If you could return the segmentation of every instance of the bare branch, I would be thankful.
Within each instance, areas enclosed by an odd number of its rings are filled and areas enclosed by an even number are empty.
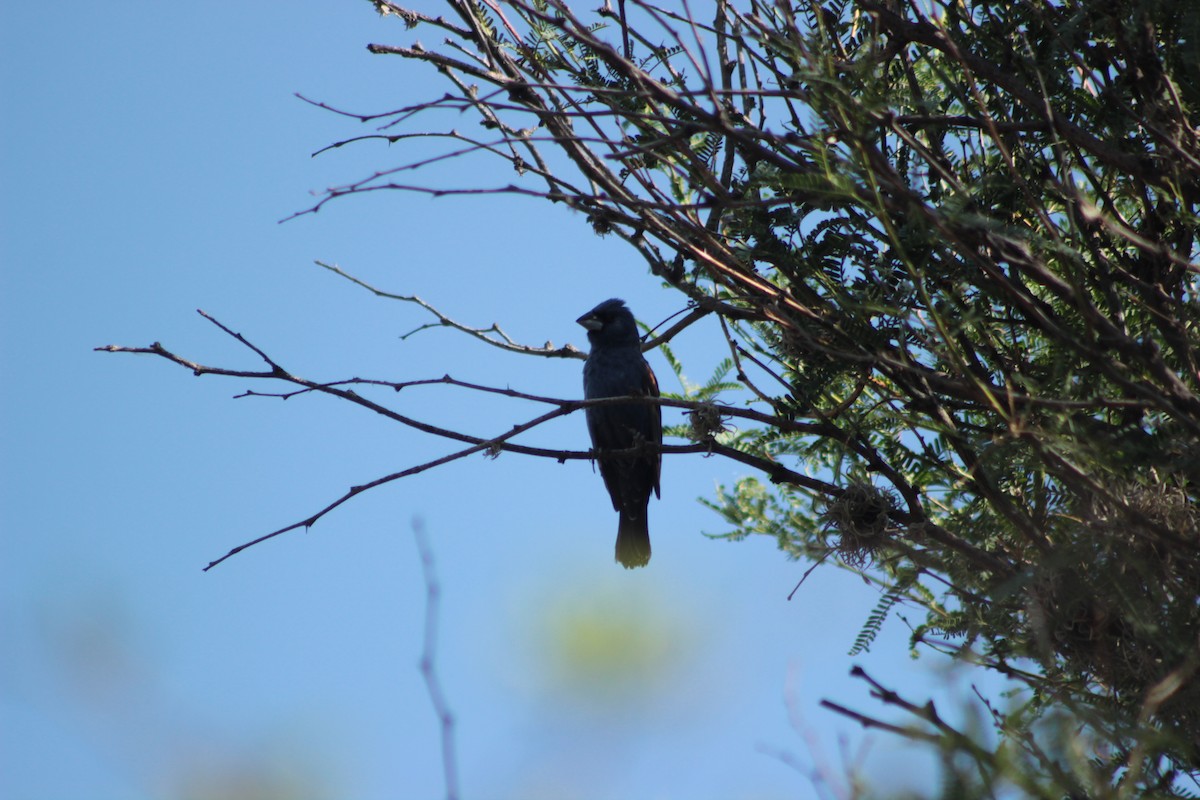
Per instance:
[[[206,571],[248,548],[285,533],[311,527],[324,516],[357,495],[376,487],[481,452],[495,456],[504,451],[553,459],[559,462],[600,458],[621,458],[651,449],[667,454],[689,454],[720,455],[759,470],[773,482],[790,484],[824,495],[837,496],[842,490],[835,485],[791,470],[770,457],[747,452],[716,441],[687,445],[664,445],[660,447],[646,443],[632,450],[604,453],[542,448],[518,444],[509,440],[551,420],[588,407],[638,402],[693,410],[709,404],[655,397],[604,398],[589,400],[564,400],[531,395],[507,388],[489,387],[456,380],[450,377],[406,382],[389,382],[356,378],[324,383],[311,381],[292,374],[243,336],[204,312],[199,312],[208,320],[256,354],[272,367],[270,372],[238,370],[207,366],[175,354],[158,343],[142,348],[111,345],[96,348],[97,351],[156,355],[191,370],[195,376],[210,375],[275,380],[300,386],[301,390],[275,394],[245,392],[238,396],[272,396],[284,399],[303,393],[313,392],[331,395],[363,407],[409,427],[444,438],[469,443],[468,447],[434,460],[390,474],[353,487],[312,515],[237,546],[205,567]],[[490,438],[479,437],[428,424],[397,412],[344,387],[348,385],[386,386],[397,391],[414,385],[442,384],[554,405],[554,409]],[[779,419],[750,409],[722,406],[721,413],[770,424],[798,432],[837,433],[833,427]]]
[[[424,529],[423,521],[414,517],[412,528],[421,563],[426,596],[423,644],[419,668],[439,724],[446,800],[455,800],[459,797],[456,746],[454,734],[454,718],[446,699],[438,673],[436,660],[441,586],[436,573],[433,553]]]
[[[488,450],[486,443],[467,448],[420,465],[381,477],[367,483],[351,487],[347,492],[312,515],[302,520],[283,527],[233,548],[224,555],[212,561],[202,569],[207,571],[235,555],[249,548],[280,535],[302,528],[306,530],[311,527],[324,516],[357,495],[369,490],[404,477],[417,474],[453,461],[471,454]]]
[[[401,336],[402,340],[430,327],[448,327],[467,334],[481,341],[503,350],[520,354],[562,358],[585,359],[587,355],[570,344],[557,348],[549,343],[541,347],[519,344],[510,337],[495,323],[486,328],[475,328],[455,321],[418,296],[396,294],[379,289],[333,265],[318,260],[313,263],[342,277],[380,297],[416,304],[433,315],[438,322],[422,326]]]

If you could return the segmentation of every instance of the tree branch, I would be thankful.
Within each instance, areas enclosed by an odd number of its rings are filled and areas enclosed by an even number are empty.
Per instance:
[[[206,571],[250,547],[293,530],[308,529],[327,514],[366,490],[481,452],[494,456],[509,452],[554,459],[561,464],[569,460],[616,459],[646,453],[720,455],[759,470],[773,482],[794,485],[826,496],[837,496],[842,490],[834,484],[793,471],[768,456],[750,453],[716,441],[685,445],[656,445],[645,443],[629,450],[602,453],[542,448],[513,443],[511,439],[551,420],[588,407],[634,403],[644,403],[692,410],[713,404],[657,397],[602,398],[589,400],[566,400],[533,395],[506,388],[490,387],[446,377],[406,382],[390,382],[357,378],[321,383],[298,377],[287,370],[250,341],[203,311],[197,312],[270,365],[271,371],[235,370],[201,364],[181,356],[156,343],[144,348],[110,345],[94,348],[100,352],[156,355],[191,371],[195,376],[212,375],[258,379],[277,380],[302,387],[299,391],[275,394],[247,392],[237,396],[273,396],[285,399],[299,394],[313,392],[335,396],[422,432],[470,445],[449,455],[356,485],[312,515],[237,546],[205,567]],[[441,384],[552,405],[556,408],[488,439],[425,423],[381,405],[343,386],[360,384],[389,387],[396,391],[416,385]],[[718,405],[720,413],[798,432],[817,434],[834,430],[830,426],[785,420],[749,409]]]

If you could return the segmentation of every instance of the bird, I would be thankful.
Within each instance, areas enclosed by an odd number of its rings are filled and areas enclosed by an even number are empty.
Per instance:
[[[588,430],[601,475],[619,519],[615,551],[616,560],[627,569],[645,566],[650,561],[651,551],[648,527],[648,506],[651,493],[660,498],[662,425],[660,405],[631,401],[626,404],[592,406],[585,409]],[[587,330],[590,351],[583,370],[583,386],[585,399],[631,396],[660,397],[656,376],[643,356],[634,316],[622,299],[605,300],[576,321]],[[637,453],[605,458],[606,452],[635,450],[641,448]]]

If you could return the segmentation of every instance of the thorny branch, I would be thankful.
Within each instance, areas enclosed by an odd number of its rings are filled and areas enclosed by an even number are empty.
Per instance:
[[[570,460],[592,460],[598,457],[593,451],[576,451],[535,447],[516,443],[510,440],[545,423],[587,407],[632,402],[642,402],[693,410],[707,404],[666,398],[606,398],[591,400],[566,400],[533,395],[506,388],[489,387],[457,380],[450,377],[404,382],[393,382],[357,378],[318,383],[291,373],[260,348],[203,310],[197,313],[260,357],[271,369],[258,371],[225,368],[201,364],[179,355],[156,342],[147,347],[103,346],[95,349],[102,352],[156,355],[189,370],[196,376],[208,375],[280,381],[302,388],[284,393],[243,392],[239,397],[275,397],[283,399],[306,393],[321,393],[337,397],[422,432],[470,445],[447,455],[349,488],[346,492],[311,515],[240,545],[206,565],[206,571],[248,548],[285,533],[311,527],[325,515],[365,491],[481,452],[493,456],[508,452],[553,459],[561,463]],[[388,387],[397,392],[412,386],[440,384],[548,404],[555,408],[493,437],[481,437],[425,423],[343,387],[359,385]],[[774,482],[790,484],[833,496],[841,492],[834,484],[793,471],[766,454],[750,453],[717,441],[687,445],[664,445],[659,448],[663,454],[689,454],[720,455],[760,470]],[[835,432],[834,428],[778,419],[747,408],[720,407],[721,414],[781,426],[797,432]],[[615,459],[629,454],[623,451],[604,455]],[[514,344],[520,353],[531,350]]]
[[[852,676],[866,681],[871,687],[871,696],[889,706],[898,707],[930,727],[932,731],[914,727],[896,725],[853,710],[829,700],[821,700],[821,706],[855,721],[864,727],[882,730],[898,734],[906,738],[938,743],[945,742],[948,750],[952,752],[962,752],[970,756],[980,770],[984,771],[985,785],[992,785],[987,773],[997,771],[998,763],[994,753],[948,723],[941,716],[932,700],[920,705],[910,702],[893,690],[888,689],[870,676],[861,667],[855,666],[851,671]]]

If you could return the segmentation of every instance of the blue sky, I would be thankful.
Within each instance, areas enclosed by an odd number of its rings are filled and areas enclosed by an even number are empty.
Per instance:
[[[821,697],[877,711],[847,671],[858,662],[895,686],[953,701],[968,693],[967,679],[906,657],[904,626],[893,622],[868,656],[845,656],[878,596],[858,578],[827,565],[786,601],[807,564],[787,562],[770,541],[711,541],[723,524],[697,501],[744,474],[740,465],[696,456],[669,458],[650,521],[656,556],[648,569],[626,572],[611,561],[616,522],[598,476],[584,463],[473,457],[355,498],[310,530],[279,537],[204,573],[201,567],[233,546],[308,515],[352,486],[452,451],[454,447],[328,398],[231,399],[253,383],[191,374],[152,357],[93,353],[94,346],[158,342],[203,363],[257,369],[255,357],[194,312],[201,307],[304,377],[410,379],[445,375],[564,397],[580,396],[580,363],[509,356],[442,329],[399,338],[428,319],[416,308],[376,298],[312,264],[321,258],[393,292],[418,294],[468,324],[500,323],[518,341],[587,344],[574,318],[603,298],[620,296],[652,324],[680,307],[620,241],[597,239],[580,216],[528,200],[370,194],[279,225],[320,190],[402,162],[405,151],[376,144],[308,157],[330,141],[370,130],[296,100],[294,92],[341,107],[375,112],[444,91],[430,70],[365,51],[367,42],[409,42],[420,36],[361,2],[6,4],[0,26],[3,90],[0,287],[3,333],[0,620],[6,645],[0,669],[0,792],[19,798],[439,797],[443,790],[437,726],[419,670],[425,598],[411,521],[423,521],[442,588],[439,675],[454,715],[462,795],[469,798],[800,798],[817,796],[810,770],[840,776],[849,760],[889,788],[930,783],[928,763],[818,707]],[[436,387],[384,397],[412,416],[491,436],[541,410]],[[503,165],[475,159],[444,166],[425,179],[452,186],[507,183]],[[674,346],[697,380],[723,356],[715,331],[696,328]],[[529,440],[570,449],[587,447],[582,417],[567,417]],[[672,388],[666,363],[651,356],[664,387]]]

